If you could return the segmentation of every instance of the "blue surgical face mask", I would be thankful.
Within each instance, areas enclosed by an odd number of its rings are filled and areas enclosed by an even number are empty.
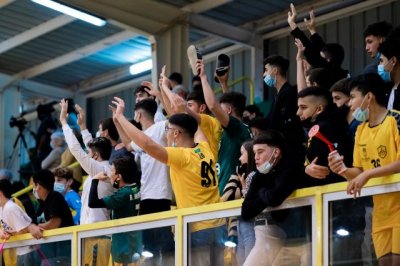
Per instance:
[[[385,82],[387,82],[391,80],[390,76],[390,72],[389,72],[384,69],[384,65],[380,64],[378,66],[378,73]]]
[[[50,145],[50,146],[53,150],[54,148],[54,144],[51,140]]]
[[[354,119],[360,122],[364,122],[368,120],[369,113],[369,109],[368,107],[363,110],[361,107],[365,100],[365,96],[364,98],[359,108],[358,106],[352,114],[352,117],[353,115]]]
[[[276,76],[274,79],[269,73],[266,77],[265,75],[264,81],[267,86],[271,87],[275,87],[276,85]]]
[[[375,56],[376,61],[377,60],[380,60],[381,53],[379,52],[377,52]]]
[[[64,194],[65,190],[65,184],[57,182],[55,182],[54,185],[54,191],[56,191],[62,194]]]

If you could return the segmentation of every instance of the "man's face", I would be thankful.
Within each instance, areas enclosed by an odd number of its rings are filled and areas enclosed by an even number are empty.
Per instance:
[[[297,116],[299,116],[300,120],[304,120],[309,118],[313,119],[317,118],[316,117],[320,112],[321,107],[314,97],[310,96],[305,96],[307,97],[298,98],[298,107]]]
[[[189,100],[187,103],[187,107],[194,112],[198,114],[200,114],[200,105],[196,102],[193,100]]]
[[[103,137],[108,138],[108,134],[107,130],[103,130],[102,126],[103,125],[99,124],[98,131],[100,133],[100,137]]]
[[[267,77],[265,76],[270,75],[273,77],[276,77],[277,73],[277,69],[276,67],[269,65],[271,64],[266,64],[265,66],[265,70],[263,74],[263,77]]]
[[[135,94],[136,99],[135,102],[137,103],[145,99],[150,98],[154,98],[147,93],[145,92],[139,92]]]
[[[340,107],[342,106],[348,102],[350,98],[345,94],[341,92],[337,91],[333,91],[332,94],[333,102],[338,106],[336,107]]]
[[[231,115],[232,113],[232,106],[230,104],[226,103],[220,103],[221,108],[223,109],[226,114]]]
[[[366,44],[365,49],[370,57],[373,58],[375,58],[377,51],[377,50],[379,46],[381,42],[382,44],[383,38],[381,37],[376,36],[372,35],[370,35],[365,38],[365,42]]]
[[[34,184],[34,185],[33,189],[36,190],[38,196],[41,200],[45,200],[46,194],[48,193],[46,189],[40,185],[38,184]]]
[[[114,164],[112,164],[111,167],[111,175],[110,177],[111,183],[112,185],[119,176],[116,172],[116,170]]]
[[[350,95],[350,100],[349,102],[350,110],[353,112],[359,107],[363,108],[365,106],[365,102],[364,105],[363,102],[363,101],[365,97],[364,97],[360,91],[355,88],[356,89],[351,90]],[[363,103],[364,106],[361,106]]]
[[[255,162],[257,167],[261,166],[264,163],[270,160],[275,148],[270,146],[266,144],[255,144],[253,147],[253,149],[255,157]]]

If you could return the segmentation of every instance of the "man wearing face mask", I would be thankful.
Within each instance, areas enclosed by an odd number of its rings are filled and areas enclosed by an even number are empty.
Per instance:
[[[386,88],[385,93],[387,100],[387,109],[390,110],[394,109],[396,110],[400,110],[400,97],[398,89],[400,82],[400,53],[399,49],[400,45],[400,42],[398,38],[394,38],[394,35],[400,35],[400,28],[397,28],[392,35],[388,36],[388,38],[379,46],[378,50],[381,54],[379,67],[384,74],[380,74],[381,77],[383,77],[384,81],[393,81]]]
[[[243,265],[273,265],[276,256],[283,245],[286,234],[284,230],[276,224],[283,218],[283,211],[278,211],[270,212],[264,209],[268,207],[277,207],[299,186],[297,177],[302,168],[302,161],[292,155],[287,148],[285,139],[281,133],[273,130],[269,130],[263,135],[261,135],[254,139],[253,149],[255,154],[255,160],[257,171],[253,177],[242,205],[241,215],[244,220],[255,219],[255,229],[256,243]]]
[[[266,85],[276,90],[275,98],[268,119],[268,128],[276,130],[282,133],[288,142],[288,148],[295,152],[299,157],[304,158],[304,153],[305,135],[299,118],[296,114],[297,108],[297,88],[290,85],[287,81],[286,77],[289,65],[289,61],[281,56],[275,55],[265,59],[265,64],[264,81]]]
[[[348,164],[351,164],[352,145],[351,138],[347,133],[347,123],[346,118],[343,113],[338,111],[332,100],[331,94],[328,90],[318,87],[308,87],[298,93],[298,109],[297,114],[300,118],[305,130],[308,132],[313,126],[318,125],[320,133],[334,145],[337,150],[347,155]],[[328,167],[328,156],[330,152],[328,145],[317,137],[309,138],[306,151],[305,172],[303,187],[318,186],[332,183],[345,181],[342,177],[334,173],[331,173]]]

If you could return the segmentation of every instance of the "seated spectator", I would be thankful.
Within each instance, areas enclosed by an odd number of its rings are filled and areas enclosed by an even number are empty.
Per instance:
[[[331,72],[327,69],[323,68],[311,68],[306,74],[306,83],[308,87],[314,86],[323,88],[327,90],[337,81],[332,80],[331,76]]]
[[[348,126],[344,116],[341,116],[333,102],[329,91],[318,87],[310,87],[301,91],[298,95],[298,110],[297,114],[300,118],[306,130],[309,131],[311,127],[318,125],[320,133],[334,145],[336,149],[347,155],[347,162],[351,164],[351,158],[352,149],[350,137],[346,134]],[[310,186],[323,185],[338,182],[345,181],[342,177],[329,171],[328,164],[328,156],[330,152],[328,145],[316,137],[311,137],[308,142],[306,153],[305,171],[306,175],[303,185],[305,187]]]
[[[197,121],[192,117],[186,114],[177,114],[170,117],[165,129],[167,137],[168,148],[163,147],[139,130],[126,119],[123,114],[124,108],[124,101],[118,97],[114,97],[113,103],[117,106],[115,113],[117,119],[121,126],[134,143],[140,147],[148,154],[161,162],[170,166],[170,176],[173,189],[176,199],[177,208],[182,208],[198,206],[220,202],[220,198],[218,188],[218,181],[216,177],[215,162],[211,151],[206,139],[202,133],[198,131],[195,139],[195,134],[198,129]],[[225,228],[223,219],[214,219],[202,222],[198,222],[191,224],[190,229],[191,234],[190,238],[192,251],[190,258],[190,264],[199,265],[222,265],[223,261],[223,249]]]
[[[138,215],[140,198],[139,191],[139,187],[140,175],[136,165],[134,159],[130,157],[119,157],[114,160],[111,167],[111,176],[107,176],[106,172],[101,172],[93,177],[90,191],[89,202],[89,208],[106,208],[112,211],[112,219],[117,219],[130,217]],[[141,241],[140,232],[123,232],[125,233],[113,234],[112,236],[111,247],[111,252],[114,265],[127,265],[133,263],[134,253],[141,253]],[[99,199],[98,188],[99,180],[104,181],[110,179],[114,188],[119,189],[112,195]]]
[[[38,239],[42,238],[42,229],[33,223],[30,217],[16,204],[11,200],[12,186],[9,180],[5,179],[0,179],[0,220],[1,224],[0,235],[0,239],[9,239],[10,236],[29,232],[34,238]],[[30,245],[29,246],[16,248],[15,253],[12,255],[17,257],[11,257],[12,249],[7,249],[3,251],[3,256],[5,265],[11,265],[11,261],[13,261],[18,265],[31,265],[32,261],[34,261],[35,250]]]
[[[254,138],[255,138],[260,135],[261,135],[267,131],[268,129],[268,122],[269,122],[267,118],[259,117],[249,121],[248,126],[250,129]]]
[[[56,168],[54,171],[55,180],[54,187],[54,191],[56,191],[63,195],[72,213],[73,219],[75,225],[79,225],[81,208],[81,199],[78,193],[71,189],[71,185],[73,184],[73,174],[72,170],[66,167]]]
[[[55,131],[51,136],[51,140],[50,145],[52,149],[50,153],[41,163],[42,170],[43,169],[52,170],[58,166],[61,162],[61,157],[66,148],[64,134],[59,131]]]
[[[288,152],[284,138],[282,134],[276,131],[270,130],[265,135],[261,135],[254,139],[253,146],[255,157],[255,163],[258,171],[253,175],[249,181],[250,186],[244,193],[245,197],[242,205],[241,214],[243,220],[250,220],[255,218],[255,244],[243,265],[247,266],[268,265],[272,265],[279,251],[283,245],[285,236],[283,229],[276,225],[276,219],[279,219],[279,212],[271,212],[264,210],[268,207],[278,207],[299,185],[299,179],[297,177],[302,168],[302,162],[292,154]],[[311,256],[309,256],[309,261],[304,265],[311,265]]]
[[[365,74],[367,75],[357,77],[350,85],[351,91],[351,100],[349,104],[359,106],[354,114],[356,119],[363,123],[357,129],[354,150],[354,158],[352,166],[344,162],[344,157],[335,152],[329,155],[329,167],[334,172],[349,180],[347,189],[347,193],[355,197],[360,196],[361,189],[371,178],[388,176],[399,172],[400,168],[399,160],[400,156],[400,134],[399,130],[400,120],[400,112],[393,110],[389,112],[386,108],[386,100],[383,89],[384,83],[382,79],[376,74]],[[376,255],[378,259],[379,265],[399,265],[400,261],[400,248],[397,241],[400,237],[400,192],[394,192],[385,194],[373,195],[372,236]]]
[[[381,21],[368,25],[363,34],[364,35],[365,45],[366,43],[365,49],[370,58],[373,59],[373,62],[364,68],[364,74],[370,73],[383,74],[383,72],[378,73],[378,66],[380,63],[380,53],[378,50],[378,48],[383,41],[385,40],[386,36],[390,33],[392,29],[392,25],[385,21]],[[385,77],[381,76],[383,78]]]
[[[258,117],[262,117],[263,115],[257,106],[253,104],[254,105],[247,105],[244,110],[242,120],[245,124],[246,124],[250,123],[248,122]]]

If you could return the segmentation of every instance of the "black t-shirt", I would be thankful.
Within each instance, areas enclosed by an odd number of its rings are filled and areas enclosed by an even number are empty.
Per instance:
[[[48,195],[45,201],[41,202],[43,209],[44,216],[46,221],[50,221],[49,220],[54,217],[58,217],[61,218],[61,223],[60,228],[63,227],[72,226],[74,225],[72,215],[70,210],[65,200],[63,195],[58,192],[52,191],[48,194]]]

